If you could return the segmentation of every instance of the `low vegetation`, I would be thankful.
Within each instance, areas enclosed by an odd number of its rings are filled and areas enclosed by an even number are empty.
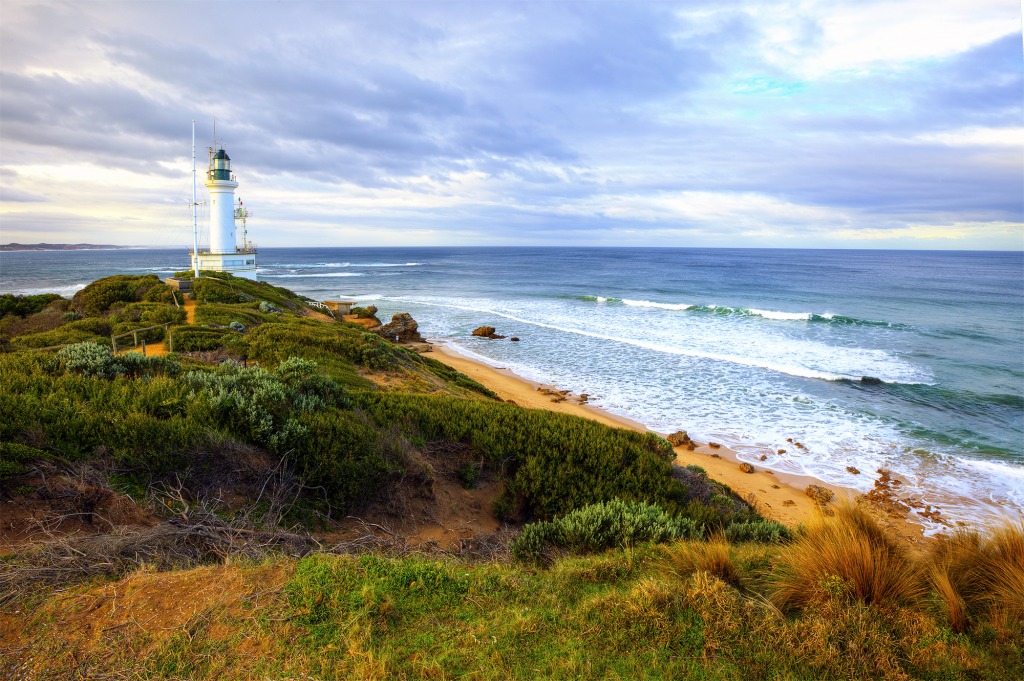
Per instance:
[[[721,534],[708,541],[675,541],[660,547],[643,543],[583,557],[564,556],[541,569],[508,562],[480,562],[423,555],[398,557],[369,552],[357,555],[317,552],[299,560],[280,557],[160,573],[146,567],[118,581],[79,586],[14,606],[25,609],[0,616],[0,642],[18,655],[7,669],[26,679],[57,678],[83,668],[98,677],[112,673],[147,678],[232,679],[257,678],[579,678],[1018,679],[1024,670],[1021,658],[1021,621],[983,607],[964,632],[954,632],[933,591],[923,588],[894,599],[861,598],[848,578],[829,574],[812,598],[783,611],[772,605],[779,573],[791,572],[805,556],[800,544],[810,533],[790,545],[730,544]],[[869,541],[876,528],[846,514],[822,522]],[[1000,557],[1009,535],[1020,541],[1022,528],[1012,526],[981,541]],[[935,562],[935,554],[911,559],[918,575]],[[1015,557],[1003,566],[1021,568]]]
[[[70,300],[49,296],[0,298],[0,498],[8,510],[25,507],[33,541],[16,544],[0,563],[0,674],[29,679],[88,677],[231,679],[252,678],[1020,678],[1024,673],[1024,524],[985,534],[964,531],[935,544],[927,554],[911,554],[856,507],[796,530],[769,521],[698,467],[676,468],[671,446],[656,435],[606,427],[590,420],[508,404],[452,368],[344,322],[310,320],[305,300],[284,289],[218,274],[194,280],[195,320],[191,325],[171,290],[154,277],[113,277],[95,282]],[[385,530],[351,539],[327,538],[338,520],[374,507],[403,508],[428,496],[445,474],[469,490],[485,484],[505,529],[446,553],[428,545],[417,550]],[[155,326],[150,344],[172,337],[172,354],[113,353],[110,336]]]

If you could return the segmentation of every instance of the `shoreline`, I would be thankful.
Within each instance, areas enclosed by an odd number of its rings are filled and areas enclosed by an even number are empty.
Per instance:
[[[773,471],[755,465],[753,474],[740,471],[741,460],[737,452],[723,445],[713,446],[708,443],[696,443],[697,447],[692,452],[685,447],[674,447],[676,466],[697,465],[704,469],[711,478],[726,485],[751,504],[763,516],[794,528],[822,516],[822,509],[805,492],[808,485],[818,485],[835,493],[834,503],[859,503],[866,498],[859,490],[838,486],[809,476]],[[544,390],[559,392],[555,387],[530,381],[505,368],[496,367],[462,353],[458,349],[439,341],[427,341],[431,348],[443,355],[442,361],[490,389],[502,399],[523,407],[567,413],[597,421],[610,426],[647,432],[651,430],[641,423],[578,400],[567,394],[560,401]],[[915,522],[908,514],[896,514],[873,503],[864,504],[883,525],[913,546],[926,541],[923,525]]]

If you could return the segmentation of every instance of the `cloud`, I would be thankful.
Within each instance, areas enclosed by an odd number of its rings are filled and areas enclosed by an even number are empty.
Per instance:
[[[246,203],[291,234],[335,234],[393,244],[392,234],[416,234],[415,243],[659,243],[683,233],[719,246],[745,242],[750,233],[800,244],[875,242],[881,232],[929,246],[945,232],[962,248],[977,234],[990,234],[977,242],[1017,247],[1010,233],[1022,221],[1021,98],[1024,82],[1018,17],[1001,3],[901,2],[473,3],[213,3],[200,7],[166,3],[31,3],[10,1],[0,31],[2,164],[5,174],[0,214],[17,212],[19,224],[50,224],[54,213],[32,211],[44,199],[78,230],[100,230],[106,214],[127,224],[143,213],[164,229],[188,192],[190,120],[197,120],[201,167],[214,130],[231,154]],[[129,244],[148,240],[144,219]]]

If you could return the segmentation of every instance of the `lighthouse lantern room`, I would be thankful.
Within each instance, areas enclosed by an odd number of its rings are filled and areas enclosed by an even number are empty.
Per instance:
[[[209,249],[196,248],[192,250],[192,270],[197,271],[205,270],[226,272],[256,280],[256,248],[244,235],[244,226],[249,214],[239,201],[236,207],[234,192],[239,185],[231,169],[231,159],[223,148],[216,149],[210,148],[209,153],[210,158],[205,183],[209,196]],[[236,237],[236,221],[242,222],[243,230],[243,243],[239,246]]]

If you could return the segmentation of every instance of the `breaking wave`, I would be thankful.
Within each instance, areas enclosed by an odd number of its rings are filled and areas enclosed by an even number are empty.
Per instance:
[[[630,307],[647,308],[720,316],[757,317],[775,321],[795,321],[844,325],[874,326],[898,329],[909,328],[904,324],[875,320],[867,320],[854,317],[829,313],[799,312],[791,312],[719,305],[699,305],[684,303],[675,303],[585,295],[572,297],[585,302],[610,303],[620,303]]]

